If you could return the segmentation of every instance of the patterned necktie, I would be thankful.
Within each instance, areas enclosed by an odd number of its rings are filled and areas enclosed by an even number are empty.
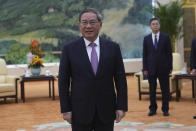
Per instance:
[[[94,74],[96,75],[98,64],[98,58],[97,53],[95,49],[96,46],[98,46],[94,43],[90,43],[89,46],[92,47],[91,56],[91,63],[93,70]]]
[[[158,48],[158,46],[157,35],[155,35],[154,46],[155,50],[159,49]]]

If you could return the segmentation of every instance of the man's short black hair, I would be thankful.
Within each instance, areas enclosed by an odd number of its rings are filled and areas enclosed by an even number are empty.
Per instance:
[[[159,23],[160,25],[160,19],[156,17],[152,18],[151,18],[149,22],[149,25],[151,25],[151,22],[155,20],[157,20]]]
[[[87,8],[82,11],[81,12],[79,15],[79,23],[81,19],[81,17],[84,13],[91,12],[97,15],[98,22],[99,20],[101,23],[102,19],[102,15],[101,14],[97,9],[93,8]]]

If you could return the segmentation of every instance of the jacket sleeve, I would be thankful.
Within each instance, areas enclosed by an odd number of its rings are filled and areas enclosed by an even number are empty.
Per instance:
[[[143,61],[142,59],[143,65],[143,71],[147,71],[148,69],[147,56],[148,56],[147,47],[147,43],[146,36],[143,41]]]
[[[117,101],[116,110],[120,110],[127,111],[128,109],[127,87],[127,83],[125,71],[122,57],[119,45],[117,45],[116,52],[116,62],[115,67],[114,80],[116,88],[117,97]]]
[[[171,42],[169,37],[167,34],[167,52],[169,63],[169,69],[171,72],[173,68],[173,64],[172,51]]]
[[[70,68],[70,63],[69,59],[68,54],[67,46],[64,46],[62,52],[60,61],[59,70],[58,79],[59,95],[60,101],[61,113],[69,112],[72,110],[71,103],[71,99],[70,101],[71,96],[70,89],[70,81],[71,77]]]
[[[190,66],[191,70],[194,69],[196,69],[196,39],[193,39],[191,48],[190,61]]]

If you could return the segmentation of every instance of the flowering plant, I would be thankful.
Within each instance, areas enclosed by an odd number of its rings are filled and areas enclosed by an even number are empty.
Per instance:
[[[38,41],[37,40],[33,40],[31,44],[29,45],[30,53],[27,54],[27,56],[28,68],[33,67],[37,68],[42,67],[43,67],[43,64],[44,60],[40,58],[43,53],[42,48],[41,50],[41,46],[38,45]]]
[[[32,60],[29,64],[28,66],[29,68],[31,67],[40,68],[38,67],[43,67],[43,64],[44,60],[40,58],[39,57],[38,55],[34,55],[33,59]]]
[[[40,56],[44,53],[43,52],[41,48],[42,47],[38,45],[38,41],[36,40],[32,40],[32,43],[29,45],[30,51],[33,55],[37,55]]]

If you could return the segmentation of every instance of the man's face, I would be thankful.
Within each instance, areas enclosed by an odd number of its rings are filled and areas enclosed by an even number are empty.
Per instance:
[[[86,12],[88,13],[84,13],[81,17],[79,25],[80,32],[82,33],[83,37],[92,42],[95,40],[96,40],[97,37],[102,26],[102,22],[99,22],[97,18],[97,15],[91,12]]]
[[[158,20],[153,20],[150,25],[150,27],[153,33],[157,33],[160,29],[160,24]]]

